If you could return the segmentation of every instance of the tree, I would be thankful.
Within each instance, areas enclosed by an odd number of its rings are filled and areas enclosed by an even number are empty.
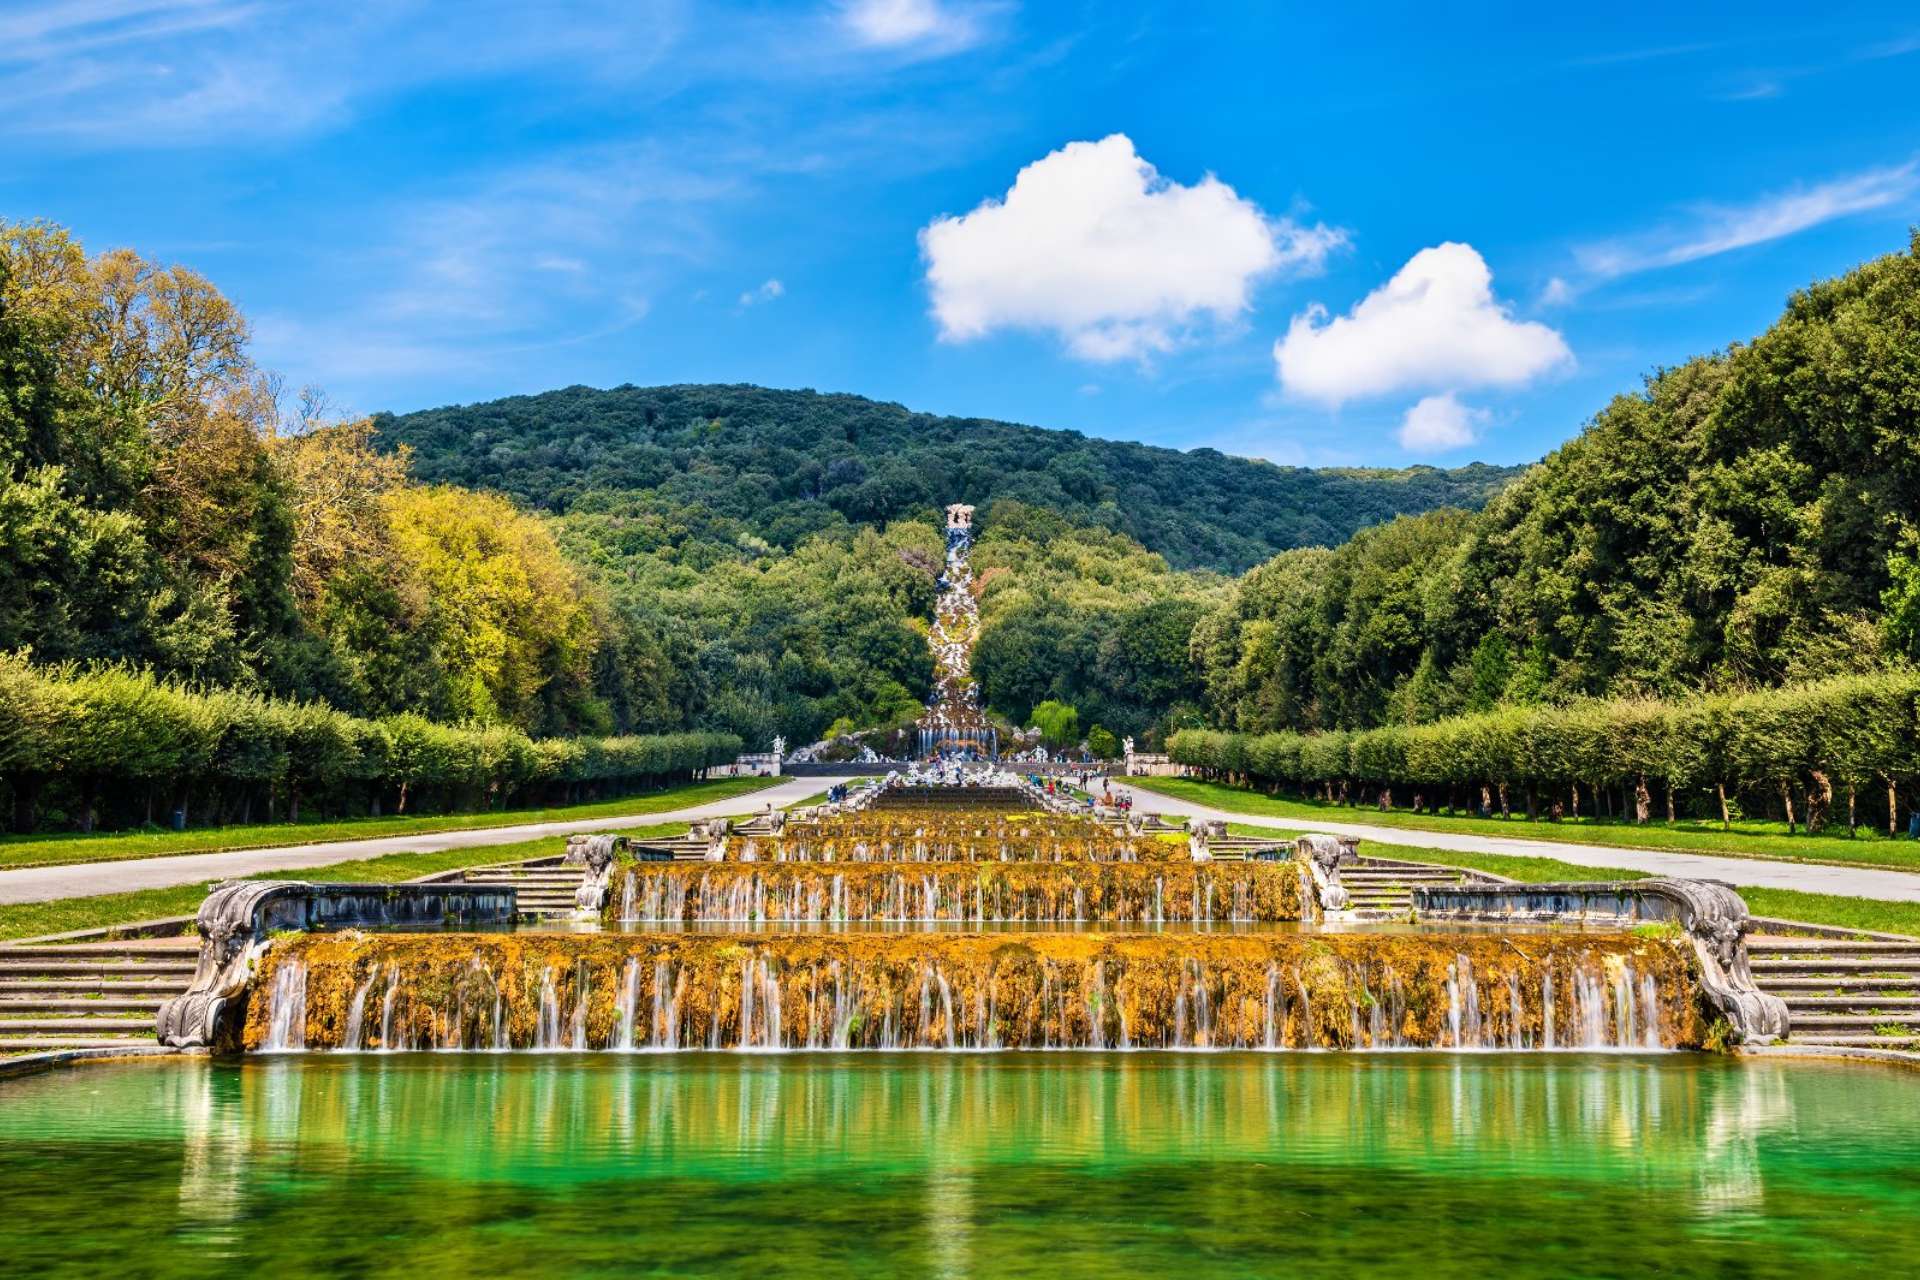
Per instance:
[[[1033,708],[1030,726],[1040,730],[1044,742],[1051,748],[1060,749],[1072,746],[1078,742],[1078,712],[1071,706],[1052,700],[1046,700]]]
[[[1113,733],[1102,726],[1094,725],[1087,735],[1088,750],[1098,759],[1111,761],[1119,758],[1121,751],[1121,743]]]

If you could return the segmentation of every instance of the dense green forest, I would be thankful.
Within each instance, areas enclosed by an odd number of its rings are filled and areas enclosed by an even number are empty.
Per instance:
[[[1920,655],[1920,233],[1910,248],[1793,295],[1782,318],[1753,341],[1655,373],[1641,391],[1616,397],[1580,434],[1502,491],[1481,513],[1440,510],[1369,528],[1339,548],[1285,552],[1252,571],[1193,633],[1193,652],[1211,723],[1238,730],[1361,728],[1388,722],[1417,723],[1506,704],[1559,703],[1590,696],[1678,696],[1697,689],[1735,691],[1872,671]]]
[[[1518,470],[1476,464],[1449,471],[1426,467],[1395,470],[1285,468],[1204,449],[1185,452],[995,421],[939,417],[856,396],[738,386],[621,387],[603,391],[583,387],[376,419],[383,441],[411,451],[414,472],[421,480],[510,493],[531,508],[560,513],[599,512],[686,530],[702,525],[732,541],[791,549],[808,537],[914,519],[956,500],[983,506],[1002,497],[1054,511],[1071,523],[1116,531],[1164,557],[1171,566],[1238,573],[1284,549],[1340,543],[1366,525],[1440,506],[1480,506]]]

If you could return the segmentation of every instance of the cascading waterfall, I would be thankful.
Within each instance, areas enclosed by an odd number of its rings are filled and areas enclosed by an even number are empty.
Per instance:
[[[247,1044],[272,1049],[367,1048],[367,1006],[383,985],[378,1048],[654,1050],[1105,1048],[1263,1049],[1528,1048],[1642,1049],[1696,1044],[1705,1031],[1693,1002],[1687,954],[1671,941],[1601,933],[1530,936],[1524,950],[1495,937],[1409,934],[884,934],[773,934],[749,940],[713,935],[308,935],[281,941],[263,960],[266,1000],[249,1003]]]
[[[637,957],[628,957],[624,971],[617,1007],[618,1027],[614,1048],[625,1050],[634,1049],[635,1021],[639,996],[639,961]]]
[[[307,967],[301,960],[293,959],[275,969],[268,1011],[268,1027],[261,1049],[268,1051],[300,1050],[306,1048],[306,993]]]
[[[343,1048],[357,1050],[363,1046],[365,1037],[363,1027],[366,1000],[381,971],[380,966],[374,965],[367,977],[356,989],[350,1005],[348,1021],[343,1040]]]
[[[1305,916],[1298,874],[1285,863],[1254,862],[1176,865],[1070,862],[936,865],[912,872],[887,864],[851,865],[824,876],[804,865],[724,864],[695,871],[668,864],[646,864],[627,875],[621,903],[607,911],[609,923],[715,924],[719,925],[915,923],[986,924],[1252,924],[1296,922]]]

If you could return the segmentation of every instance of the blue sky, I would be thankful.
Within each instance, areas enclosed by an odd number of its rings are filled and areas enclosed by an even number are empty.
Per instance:
[[[579,384],[733,381],[851,391],[916,407],[1303,463],[1514,462],[1541,456],[1650,370],[1758,333],[1795,287],[1904,246],[1920,205],[1920,14],[1903,5],[1653,7],[1542,18],[1534,5],[1467,18],[1428,6],[1158,5],[872,0],[785,5],[274,3],[269,0],[0,0],[0,218],[52,218],[98,249],[121,245],[202,269],[253,317],[261,361],[355,411],[401,410]]]

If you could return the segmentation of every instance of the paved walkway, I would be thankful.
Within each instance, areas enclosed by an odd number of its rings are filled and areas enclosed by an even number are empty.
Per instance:
[[[162,888],[275,871],[291,871],[380,856],[510,844],[545,837],[692,821],[702,818],[753,813],[769,804],[780,808],[823,791],[846,778],[826,777],[791,778],[750,794],[674,810],[621,817],[552,822],[217,853],[171,856],[59,866],[0,870],[0,905]]]
[[[1719,880],[1738,886],[1761,887],[1893,901],[1920,902],[1920,873],[1848,867],[1561,842],[1539,839],[1403,829],[1301,817],[1278,817],[1230,812],[1142,789],[1115,786],[1116,791],[1131,791],[1137,811],[1221,819],[1240,824],[1352,836],[1373,843],[1459,851],[1549,858],[1599,869],[1625,869],[1669,876]]]

